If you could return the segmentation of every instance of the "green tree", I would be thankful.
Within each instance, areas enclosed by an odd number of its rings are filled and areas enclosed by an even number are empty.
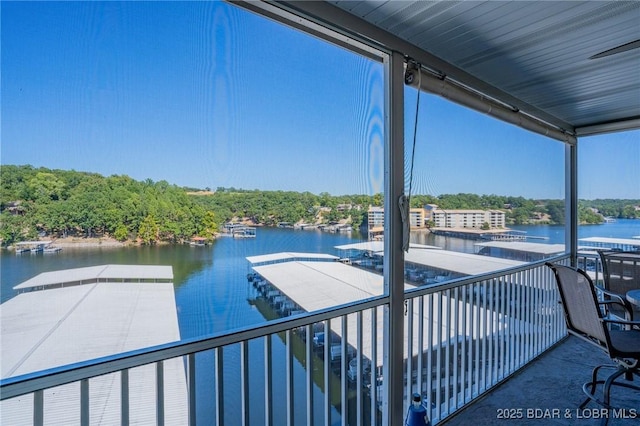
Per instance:
[[[201,223],[202,227],[201,236],[210,240],[214,239],[216,234],[218,230],[218,225],[215,219],[215,214],[211,211],[207,211],[204,216]]]
[[[147,215],[142,222],[138,231],[138,237],[142,243],[147,245],[156,243],[158,239],[159,227],[155,219],[152,215]]]
[[[578,214],[579,218],[579,222],[585,224],[598,224],[604,222],[603,216],[598,213],[594,212],[591,208],[584,206],[579,206]]]
[[[549,200],[547,203],[547,211],[550,216],[553,223],[558,224],[564,224],[565,220],[565,216],[564,215],[565,211],[564,200]]]
[[[47,202],[60,199],[64,189],[65,185],[64,181],[54,174],[50,172],[39,171],[28,181],[28,188],[31,199],[42,202]]]
[[[114,232],[114,238],[119,241],[125,241],[128,239],[129,235],[128,228],[122,223],[118,225],[117,226]]]
[[[14,215],[4,211],[0,216],[0,238],[4,246],[7,246],[25,239],[32,233],[31,226],[26,222],[24,217],[19,215]]]
[[[624,218],[631,218],[629,219],[637,218],[640,211],[636,210],[635,206],[631,205],[626,205],[622,210],[621,216]]]

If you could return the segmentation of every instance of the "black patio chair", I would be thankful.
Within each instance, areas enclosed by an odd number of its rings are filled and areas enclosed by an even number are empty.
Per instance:
[[[640,289],[640,252],[636,251],[608,250],[598,250],[602,265],[603,271],[605,300],[609,299],[609,293],[613,293],[622,297],[627,311],[631,311],[631,317],[625,319],[632,320],[640,315],[640,306],[635,306],[631,304],[626,300],[625,296],[628,291],[636,289]],[[621,312],[617,305],[609,305],[609,312],[614,315],[621,317],[624,312]]]
[[[569,267],[548,262],[545,264],[553,270],[559,290],[569,333],[587,341],[605,352],[614,364],[600,365],[593,369],[591,381],[583,384],[583,390],[588,398],[580,405],[580,409],[584,409],[589,402],[593,401],[605,408],[611,410],[620,408],[614,407],[610,404],[611,386],[618,386],[640,391],[640,386],[633,383],[634,376],[640,377],[640,322],[609,319],[604,317],[599,305],[604,302],[599,302],[596,295],[595,288],[590,278],[584,271]],[[598,373],[603,368],[614,368],[615,372],[604,380],[598,380]],[[603,385],[601,399],[596,394],[597,385]],[[616,324],[622,326],[619,330],[611,328],[610,324]],[[604,417],[602,421],[603,426],[607,424],[609,417]],[[612,300],[606,303],[617,303]]]

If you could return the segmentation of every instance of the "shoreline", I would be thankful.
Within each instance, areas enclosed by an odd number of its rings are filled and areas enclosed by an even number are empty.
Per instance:
[[[67,249],[72,248],[94,248],[107,247],[118,248],[135,245],[120,242],[115,240],[105,239],[90,239],[86,240],[82,239],[65,239],[63,240],[53,240],[51,245],[54,247],[58,247]]]
[[[141,247],[140,243],[133,241],[120,242],[112,238],[104,237],[97,238],[75,237],[68,237],[42,241],[51,241],[51,246],[66,249],[103,248],[112,248]],[[562,225],[536,223],[538,224],[518,225],[512,225],[510,226],[538,227],[542,228],[547,227],[562,227]],[[613,223],[601,223],[597,224],[579,224],[586,228],[604,226],[611,226]],[[424,234],[428,233],[432,230],[424,228],[425,229],[412,229],[411,233]],[[9,246],[1,247],[0,250],[4,250],[15,251],[15,244]],[[174,244],[167,242],[158,242],[154,245],[159,246]],[[632,219],[621,219],[635,222],[640,220],[640,218],[634,218]],[[252,224],[252,226],[260,227],[265,226],[262,224]],[[221,237],[225,234],[219,233],[216,237]],[[627,238],[638,238],[640,235],[634,236]],[[506,228],[501,231],[506,231]]]
[[[64,238],[49,240],[41,240],[44,241],[51,241],[51,247],[55,247],[67,249],[82,248],[99,248],[103,247],[108,248],[120,248],[130,246],[134,246],[137,244],[122,242],[109,238],[79,238],[67,237],[69,238]],[[4,248],[10,250],[15,250],[15,244]],[[39,239],[34,241],[40,241]]]

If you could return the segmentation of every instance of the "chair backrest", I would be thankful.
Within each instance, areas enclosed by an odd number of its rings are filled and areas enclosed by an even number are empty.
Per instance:
[[[634,252],[610,250],[603,250],[598,252],[602,261],[605,289],[614,292],[623,296],[629,291],[635,289],[640,289],[640,252]]]
[[[555,275],[564,309],[567,328],[571,333],[592,341],[595,339],[601,346],[608,348],[609,344],[606,327],[602,321],[602,316],[592,282],[588,275],[581,270],[566,266],[549,263],[545,264],[552,269]]]

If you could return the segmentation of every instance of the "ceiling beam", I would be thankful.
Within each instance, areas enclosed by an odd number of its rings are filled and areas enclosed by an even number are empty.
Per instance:
[[[575,128],[577,137],[585,136],[622,131],[633,130],[640,129],[640,116],[626,120],[613,122],[609,122]]]

